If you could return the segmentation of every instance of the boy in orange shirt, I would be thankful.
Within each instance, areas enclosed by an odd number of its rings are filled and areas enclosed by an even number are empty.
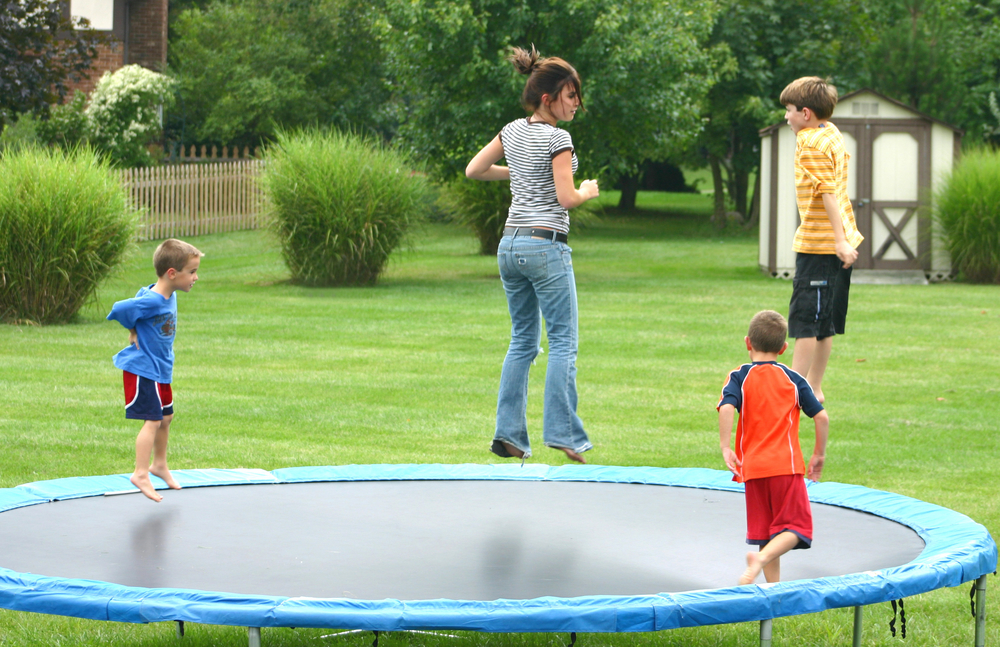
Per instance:
[[[829,120],[838,99],[836,88],[818,77],[803,77],[789,84],[780,95],[780,101],[786,108],[785,118],[796,135],[794,166],[798,208],[801,222],[794,237],[793,249],[796,253],[796,268],[789,310],[789,335],[795,339],[792,369],[807,379],[819,401],[824,402],[822,381],[832,349],[833,336],[845,332],[852,267],[858,256],[857,248],[864,239],[857,228],[847,188],[849,158],[841,132]]]
[[[786,349],[787,322],[779,313],[768,310],[759,312],[752,318],[745,341],[751,361],[730,373],[718,405],[720,444],[724,460],[737,482],[745,483],[747,518],[747,543],[760,546],[759,551],[746,553],[747,568],[740,578],[740,584],[751,584],[762,570],[768,583],[780,581],[780,556],[792,549],[810,547],[813,533],[811,511],[803,474],[812,481],[819,481],[823,467],[828,431],[828,415],[803,377],[776,360]],[[800,409],[814,419],[816,439],[813,453],[806,472],[799,442],[798,433]],[[730,445],[734,416],[738,410],[739,414],[734,452]]]

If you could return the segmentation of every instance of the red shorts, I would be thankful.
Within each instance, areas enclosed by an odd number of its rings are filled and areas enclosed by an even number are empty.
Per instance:
[[[801,541],[794,548],[809,548],[812,542],[813,526],[810,505],[803,475],[781,475],[766,478],[752,479],[745,482],[745,492],[747,516],[747,544],[764,546],[779,533],[790,531],[797,535]]]
[[[127,371],[123,371],[123,376],[126,418],[141,420],[162,420],[165,416],[173,414],[172,388],[170,384],[161,384],[147,378],[135,375]]]

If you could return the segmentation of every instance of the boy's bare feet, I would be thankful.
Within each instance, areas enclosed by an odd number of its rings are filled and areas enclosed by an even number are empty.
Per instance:
[[[177,481],[173,478],[171,473],[167,467],[160,468],[155,466],[150,468],[150,473],[162,479],[168,486],[171,489],[179,490],[181,487]]]
[[[764,568],[761,562],[759,553],[750,551],[746,555],[747,568],[740,577],[739,581],[740,585],[752,584]]]
[[[130,478],[130,482],[136,487],[148,498],[156,502],[162,501],[162,496],[157,493],[150,480],[147,474],[140,475],[134,473]]]
[[[559,449],[565,453],[570,460],[584,464],[586,463],[585,459],[579,454],[570,449],[560,447]]]

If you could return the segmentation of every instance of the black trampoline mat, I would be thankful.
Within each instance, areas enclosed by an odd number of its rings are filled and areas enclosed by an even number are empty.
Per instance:
[[[488,480],[484,481],[367,481],[203,487],[161,492],[165,499],[157,504],[138,494],[65,500],[0,513],[0,566],[17,572],[110,582],[120,585],[295,597],[420,600],[444,598],[462,600],[527,599],[545,596],[638,595],[734,586],[745,565],[745,525],[744,497],[739,493],[680,487],[610,483]],[[781,560],[782,580],[814,578],[875,570],[907,564],[921,553],[925,544],[911,528],[871,514],[814,503],[814,548],[789,552]]]

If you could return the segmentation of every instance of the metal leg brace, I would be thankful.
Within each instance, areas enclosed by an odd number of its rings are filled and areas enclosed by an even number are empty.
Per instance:
[[[772,620],[770,619],[760,620],[760,647],[771,647],[772,637]]]
[[[976,594],[976,601],[975,606],[976,610],[975,617],[975,647],[984,647],[985,643],[986,597],[986,583],[987,575],[984,574],[977,580],[975,588]]]

